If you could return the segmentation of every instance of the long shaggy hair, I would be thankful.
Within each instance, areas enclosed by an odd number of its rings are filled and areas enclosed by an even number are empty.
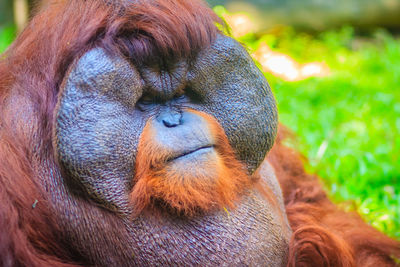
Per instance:
[[[38,13],[5,53],[0,56],[0,227],[0,266],[60,266],[73,261],[75,256],[80,254],[70,250],[70,245],[61,240],[60,228],[52,218],[48,194],[41,189],[39,176],[34,165],[37,160],[55,162],[52,144],[53,115],[60,85],[71,63],[93,47],[101,47],[110,52],[121,54],[138,65],[145,63],[155,58],[161,61],[194,57],[197,52],[211,44],[218,31],[214,23],[220,20],[206,5],[199,1],[175,0],[98,1],[72,0],[52,0],[46,2]]]

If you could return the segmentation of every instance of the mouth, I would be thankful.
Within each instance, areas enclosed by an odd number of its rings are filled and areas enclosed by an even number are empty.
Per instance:
[[[173,157],[169,159],[168,158],[168,162],[173,161],[177,159],[189,156],[193,156],[199,154],[199,155],[203,153],[209,152],[209,151],[213,150],[214,146],[215,145],[205,145],[192,150],[186,151]]]

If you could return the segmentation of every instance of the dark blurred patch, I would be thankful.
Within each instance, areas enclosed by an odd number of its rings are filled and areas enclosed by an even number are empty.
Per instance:
[[[8,24],[12,23],[13,19],[12,4],[13,1],[11,0],[1,0],[0,3],[0,27],[6,24]]]

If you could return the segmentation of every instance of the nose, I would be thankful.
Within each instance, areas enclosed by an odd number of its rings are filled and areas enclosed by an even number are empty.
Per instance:
[[[163,125],[169,128],[175,127],[181,125],[182,123],[182,112],[178,110],[176,110],[169,108],[165,108],[167,109],[163,109],[157,117],[156,119],[158,122],[163,123]]]

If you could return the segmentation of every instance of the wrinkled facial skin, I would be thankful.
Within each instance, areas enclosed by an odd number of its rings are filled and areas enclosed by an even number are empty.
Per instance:
[[[227,210],[222,208],[193,217],[178,216],[167,209],[149,210],[135,217],[129,195],[134,187],[135,166],[139,143],[144,127],[148,121],[158,122],[155,134],[158,143],[166,148],[175,149],[179,155],[200,147],[213,146],[213,141],[199,118],[191,118],[185,110],[193,110],[206,113],[215,118],[223,129],[230,144],[249,174],[253,173],[260,165],[274,141],[277,125],[277,116],[275,102],[268,84],[243,47],[229,37],[218,36],[212,46],[199,53],[193,62],[180,61],[165,69],[155,66],[135,66],[121,56],[108,54],[100,48],[94,48],[82,56],[70,69],[63,82],[55,115],[54,146],[62,174],[53,166],[48,166],[52,173],[42,174],[52,177],[46,186],[52,193],[53,201],[66,236],[78,251],[82,251],[89,264],[102,266],[153,265],[253,265],[284,266],[290,233],[275,176],[271,174],[266,182],[271,186],[279,204],[277,208],[253,189],[247,190],[235,207]],[[188,124],[181,123],[182,113]],[[181,135],[168,134],[174,131]]]

